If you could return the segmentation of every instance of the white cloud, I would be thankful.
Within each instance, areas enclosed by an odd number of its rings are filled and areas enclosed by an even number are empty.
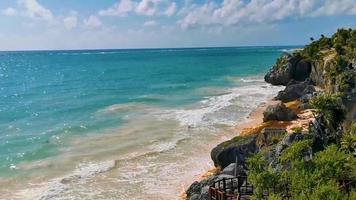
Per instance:
[[[104,16],[126,16],[127,14],[128,13],[134,10],[134,8],[136,5],[136,3],[131,1],[132,0],[120,0],[119,2],[115,3],[112,7],[105,10],[103,10],[99,11],[99,15]]]
[[[150,27],[157,26],[157,22],[153,20],[149,20],[151,21],[146,21],[144,24],[145,27]]]
[[[157,14],[159,10],[158,7],[162,0],[143,0],[137,5],[136,10],[136,12],[137,14],[151,16]]]
[[[171,0],[119,0],[112,6],[104,10],[100,10],[97,15],[104,16],[117,16],[124,17],[128,15],[130,13],[134,13],[138,15],[151,16],[160,16],[164,15],[169,17],[175,14],[177,10],[177,4]]]
[[[7,8],[3,10],[2,9],[2,14],[8,16],[15,16],[19,13],[14,9],[15,8],[9,7]]]
[[[78,23],[78,20],[76,16],[67,16],[69,17],[65,17],[63,20],[64,26],[68,29],[70,30],[76,28]]]
[[[174,2],[172,2],[169,6],[164,13],[166,15],[169,17],[175,14],[177,8],[177,4]]]
[[[356,1],[354,0],[336,0],[338,1],[332,0],[326,0],[325,4],[324,4],[313,13],[313,15],[317,16],[321,16],[325,15],[328,16],[344,14],[351,15],[356,15]]]
[[[92,29],[100,27],[102,24],[102,23],[98,17],[91,15],[89,18],[84,20],[84,25],[89,28],[93,28]]]
[[[253,0],[249,1],[239,0],[225,0],[220,3],[209,2],[201,5],[193,4],[189,4],[182,8],[184,16],[179,22],[180,26],[184,29],[200,26],[213,26],[218,25],[222,26],[239,25],[244,25],[260,23],[270,23],[290,18],[301,18],[317,16],[350,15],[356,15],[356,5],[355,0],[276,0]]]
[[[40,4],[35,0],[20,0],[19,2],[26,10],[26,12],[30,17],[37,18],[48,21],[49,22],[53,22],[54,18],[52,13],[51,11]]]

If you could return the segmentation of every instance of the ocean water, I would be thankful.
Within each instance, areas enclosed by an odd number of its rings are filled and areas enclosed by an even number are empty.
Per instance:
[[[233,126],[246,119],[249,113],[261,103],[275,95],[280,88],[267,85],[263,80],[263,75],[282,53],[295,47],[233,47],[225,48],[155,49],[119,50],[45,51],[11,52],[0,52],[0,199],[176,199],[185,186],[183,183],[199,175],[212,165],[209,156],[210,149],[220,141],[238,133],[231,131]]]

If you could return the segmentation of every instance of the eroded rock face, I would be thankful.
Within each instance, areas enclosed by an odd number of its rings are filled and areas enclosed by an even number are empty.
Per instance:
[[[273,85],[287,85],[291,80],[302,81],[306,80],[310,75],[312,71],[312,64],[309,62],[298,57],[285,53],[278,59],[276,64],[271,68],[265,76],[265,81],[272,84]]]
[[[240,165],[245,166],[247,158],[255,153],[259,150],[256,144],[256,136],[238,136],[228,141],[222,143],[215,147],[211,152],[211,157],[213,161],[215,166],[219,166],[222,168],[224,168],[231,164],[236,162],[236,156],[238,161],[238,165]]]
[[[264,112],[263,114],[264,116],[263,120],[264,122],[273,120],[284,121],[291,121],[297,118],[297,117],[296,113],[292,110],[288,108],[282,103],[277,103],[279,104],[268,106],[267,108]]]
[[[310,82],[306,81],[303,82],[291,81],[284,90],[279,92],[277,96],[276,95],[275,100],[279,100],[283,102],[287,102],[292,101],[298,99],[303,96],[307,94],[312,94],[316,91],[313,85],[310,84]]]
[[[300,60],[296,65],[292,66],[292,71],[291,71],[293,79],[299,81],[303,81],[309,78],[310,74],[312,70],[312,66],[311,63],[304,60]]]
[[[298,62],[289,54],[283,54],[278,60],[276,64],[271,68],[265,76],[264,78],[267,83],[271,83],[273,85],[286,85],[292,78],[291,71],[292,73],[292,67],[295,62]]]

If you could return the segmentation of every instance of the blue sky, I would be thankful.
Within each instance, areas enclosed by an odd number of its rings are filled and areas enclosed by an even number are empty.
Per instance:
[[[177,47],[236,46],[292,45],[306,44],[311,36],[317,37],[321,34],[330,35],[339,27],[356,27],[356,0],[0,0],[0,50],[86,49],[107,48],[154,48]]]

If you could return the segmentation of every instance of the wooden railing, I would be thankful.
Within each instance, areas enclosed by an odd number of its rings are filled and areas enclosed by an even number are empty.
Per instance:
[[[247,177],[245,176],[238,176],[240,177],[228,178],[223,178],[214,182],[214,183],[210,185],[209,190],[209,192],[210,200],[239,200],[245,198],[243,197],[251,196],[253,193],[253,186],[248,183],[247,181]]]
[[[254,187],[248,183],[246,176],[240,176],[232,178],[223,178],[214,182],[209,187],[209,196],[210,200],[239,200],[248,199],[253,195]],[[269,194],[273,193],[277,193],[282,195],[282,200],[287,200],[291,199],[291,194],[289,189],[290,187],[289,182],[291,181],[287,180],[284,184],[279,184],[265,190],[263,192],[264,199],[268,198]],[[356,187],[356,182],[353,180],[339,180],[340,191],[347,193],[345,194],[350,194],[351,190]]]

